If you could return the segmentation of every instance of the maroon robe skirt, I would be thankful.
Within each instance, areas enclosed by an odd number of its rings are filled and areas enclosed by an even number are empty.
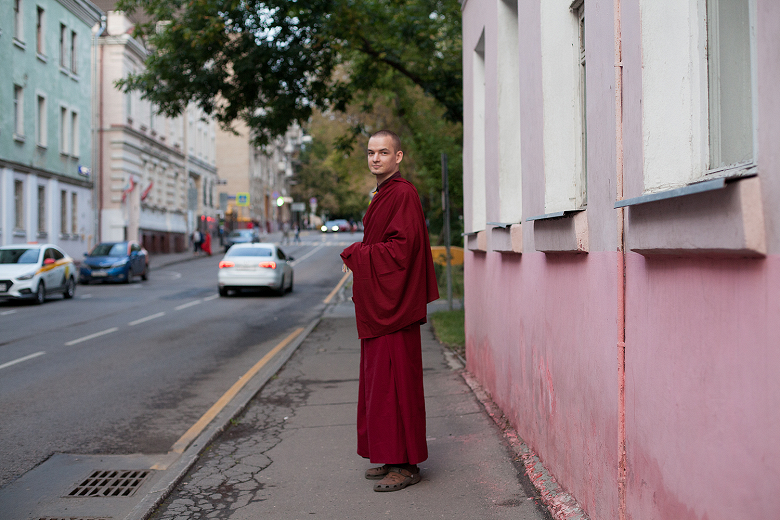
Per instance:
[[[420,330],[420,324],[416,323],[393,333],[375,338],[361,340],[361,356],[357,418],[358,454],[374,463],[385,464],[417,464],[427,459],[426,427]]]

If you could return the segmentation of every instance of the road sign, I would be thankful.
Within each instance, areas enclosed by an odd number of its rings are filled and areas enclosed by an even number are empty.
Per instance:
[[[250,194],[245,192],[240,192],[236,194],[236,205],[239,206],[245,206],[243,207],[249,206],[250,198]]]
[[[294,211],[301,212],[305,211],[305,203],[303,202],[293,202],[291,205],[291,210]]]

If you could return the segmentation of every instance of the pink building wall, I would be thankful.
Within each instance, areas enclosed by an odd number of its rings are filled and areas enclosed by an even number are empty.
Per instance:
[[[524,440],[593,519],[665,519],[696,520],[778,518],[780,509],[780,333],[780,139],[780,3],[758,0],[758,159],[760,194],[762,208],[767,253],[748,258],[729,249],[703,254],[681,250],[668,254],[625,253],[625,380],[619,380],[618,310],[621,281],[618,223],[614,95],[613,2],[586,3],[588,31],[588,227],[590,246],[588,254],[536,252],[534,222],[523,221],[523,254],[488,251],[466,251],[465,287],[467,367],[485,386]],[[520,77],[523,218],[544,214],[543,113],[541,99],[540,0],[518,0]],[[464,220],[471,221],[471,54],[481,33],[485,30],[486,120],[486,203],[489,223],[498,203],[495,156],[497,99],[495,29],[497,0],[467,0],[463,2],[464,94]],[[642,196],[642,57],[638,0],[622,0],[624,198]],[[625,383],[625,431],[627,478],[624,495],[619,486],[620,420],[619,389]],[[713,199],[705,195],[681,199],[689,213],[710,211]],[[629,244],[639,231],[631,227],[631,208],[626,208]],[[690,223],[693,234],[719,233]],[[724,208],[723,218],[733,218]]]

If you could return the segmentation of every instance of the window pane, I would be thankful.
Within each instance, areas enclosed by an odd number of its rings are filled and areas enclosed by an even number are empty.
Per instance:
[[[22,180],[14,180],[14,191],[15,213],[15,228],[20,230],[24,229],[24,208],[23,197],[24,185]]]
[[[44,9],[38,6],[37,11],[37,16],[36,29],[37,39],[36,37],[37,45],[37,52],[42,55],[45,55],[44,28]]]
[[[14,123],[15,133],[20,136],[24,136],[24,117],[23,88],[15,84],[14,89]]]
[[[708,49],[710,128],[710,169],[737,164],[753,160],[753,120],[752,107],[753,103],[751,71],[751,28],[749,0],[708,0]]]
[[[71,119],[70,138],[72,142],[72,154],[75,158],[79,156],[79,145],[78,118],[78,114],[72,111],[71,115]]]
[[[67,192],[63,190],[60,197],[60,232],[63,234],[67,234]]]
[[[60,66],[64,68],[67,64],[67,40],[66,42],[67,29],[64,24],[60,24]]]
[[[78,202],[76,193],[71,193],[71,233],[75,235],[78,233],[78,217],[77,219],[78,211]]]
[[[77,67],[78,58],[77,47],[77,34],[75,31],[71,31],[70,53],[71,57],[71,70],[74,74],[78,72]]]
[[[45,194],[45,187],[38,185],[38,233],[45,233],[46,229],[46,217]]]

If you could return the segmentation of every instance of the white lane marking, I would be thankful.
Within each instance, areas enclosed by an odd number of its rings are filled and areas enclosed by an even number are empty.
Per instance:
[[[210,301],[219,298],[220,296],[219,294],[215,294],[215,295],[210,296],[203,299],[204,303],[206,301]]]
[[[174,311],[175,310],[181,310],[202,303],[202,300],[194,300],[194,301],[175,307]]]
[[[5,311],[1,313],[0,314],[0,315],[4,315],[2,316],[13,314],[17,312],[15,309],[13,310]]]
[[[118,327],[114,327],[109,329],[76,339],[65,343],[65,346],[71,346],[78,343],[99,337],[108,334],[118,331]]]
[[[301,257],[296,259],[290,263],[291,267],[296,265],[313,254],[325,244],[320,244],[316,246],[312,249],[312,250]]]
[[[133,326],[155,319],[161,317],[165,315],[165,312],[161,312],[142,318],[128,323],[129,326]]]
[[[86,294],[79,297],[82,299],[88,299],[93,297],[93,295],[91,294]]]
[[[32,359],[45,354],[45,351],[41,351],[36,353],[35,353],[0,365],[0,369],[3,369],[30,359]]]

